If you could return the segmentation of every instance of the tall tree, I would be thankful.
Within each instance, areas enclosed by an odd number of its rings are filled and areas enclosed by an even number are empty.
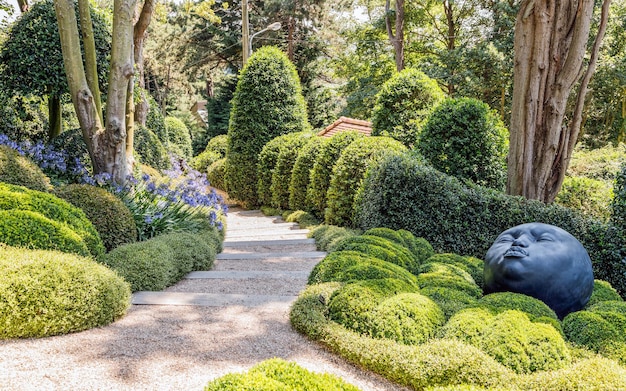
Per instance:
[[[514,44],[515,52],[514,82],[510,134],[507,193],[548,202],[553,201],[561,186],[581,127],[583,106],[588,85],[595,68],[601,41],[606,30],[610,0],[603,0],[600,21],[588,62],[585,59],[590,38],[594,6],[594,0],[566,0],[559,2],[544,0],[524,0],[517,15]],[[568,110],[568,99],[577,82],[579,85],[573,108]],[[570,121],[564,121],[567,113]]]

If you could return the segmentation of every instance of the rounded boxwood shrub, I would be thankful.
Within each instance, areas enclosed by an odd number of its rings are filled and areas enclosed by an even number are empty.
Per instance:
[[[191,162],[192,167],[201,172],[206,172],[207,168],[213,163],[218,160],[225,157],[228,143],[228,136],[224,134],[213,137],[209,140],[203,152],[193,158]]]
[[[517,310],[526,313],[532,321],[545,317],[558,320],[557,315],[543,302],[535,298],[522,294],[510,292],[500,292],[483,296],[477,303],[482,308],[488,309],[494,313],[500,313],[509,310]]]
[[[420,293],[428,297],[432,300],[442,309],[445,319],[448,319],[461,310],[469,307],[473,307],[476,305],[477,301],[476,297],[469,294],[461,290],[445,287],[431,286],[427,286],[420,289]]]
[[[162,290],[175,281],[177,274],[177,269],[175,261],[177,255],[168,244],[158,240],[158,237],[146,241],[129,244],[118,247],[106,254],[98,258],[98,261],[110,267],[121,275],[130,284],[132,292],[141,291],[158,291]]]
[[[596,356],[596,357],[584,359],[570,366],[554,371],[537,372],[526,376],[522,376],[518,377],[517,385],[518,389],[527,390],[565,390],[569,391],[584,390],[602,391],[605,390],[619,390],[626,389],[626,369],[612,360]]]
[[[323,143],[324,138],[315,136],[310,138],[306,144],[299,151],[294,164],[289,186],[289,208],[293,210],[307,210],[308,208],[306,201],[307,191],[309,187],[310,183],[312,168]]]
[[[165,147],[155,133],[147,127],[137,126],[134,135],[134,148],[142,163],[160,170],[171,168],[171,163],[167,151]]]
[[[32,189],[42,191],[48,191],[51,187],[50,180],[36,164],[26,157],[22,156],[18,152],[7,146],[0,145],[0,182],[23,186]]]
[[[371,335],[376,338],[387,338],[408,345],[414,345],[423,343],[434,337],[445,321],[444,314],[437,304],[427,297],[417,293],[405,293],[396,295],[380,303],[373,311],[371,315],[370,330]]]
[[[491,110],[487,104],[472,98],[446,99],[435,109],[424,126],[419,138],[418,149],[425,158],[438,170],[461,179],[468,179],[478,184],[497,189],[503,189],[506,181],[506,158],[508,151],[508,131],[500,119],[497,113]]]
[[[477,258],[461,256],[457,254],[447,253],[442,253],[440,254],[436,254],[427,259],[424,263],[436,262],[446,264],[450,264],[458,267],[470,274],[478,286],[483,287],[484,261]]]
[[[211,138],[208,142],[206,146],[205,151],[211,151],[215,152],[219,154],[223,157],[225,157],[227,151],[228,143],[228,136],[225,134],[221,134]]]
[[[164,121],[168,137],[168,150],[177,156],[181,158],[187,159],[191,158],[193,149],[192,146],[191,136],[189,130],[183,121],[175,117],[165,117]]]
[[[24,187],[12,185],[4,183],[0,183],[0,210],[22,210],[36,212],[55,222],[64,223],[73,231],[78,234],[93,256],[97,256],[104,253],[105,249],[101,239],[98,233],[83,211],[67,202],[51,194],[28,189]]]
[[[336,243],[333,249],[335,251],[358,251],[373,257],[395,264],[404,268],[414,274],[419,274],[420,266],[411,252],[404,247],[381,237],[361,235],[362,236],[349,236]]]
[[[376,98],[376,104],[372,112],[372,136],[389,136],[401,142],[409,148],[415,144],[425,122],[433,110],[445,97],[437,82],[416,69],[406,68],[384,83]]]
[[[173,260],[176,271],[171,282],[175,282],[179,280],[191,271],[205,270],[209,270],[213,264],[216,256],[215,249],[200,236],[202,235],[183,232],[176,232],[168,234],[156,236],[153,240],[167,245],[175,255]]]
[[[335,250],[334,247],[345,237],[354,236],[358,234],[356,232],[347,228],[329,225],[320,225],[310,230],[309,237],[316,239],[316,245],[319,250],[331,252]]]
[[[225,180],[229,196],[250,205],[257,205],[257,169],[258,155],[266,143],[280,135],[308,130],[307,111],[298,76],[295,67],[283,52],[276,47],[266,46],[256,51],[251,57],[241,72],[235,93],[231,103],[232,107],[228,133],[229,140],[226,165]]]
[[[418,277],[418,281],[420,288],[433,287],[445,287],[462,291],[476,298],[482,297],[482,291],[475,282],[471,275],[462,269],[454,265],[435,262],[429,262],[421,266]]]
[[[204,391],[322,391],[333,390],[358,391],[358,388],[345,382],[337,376],[310,372],[294,363],[275,358],[258,363],[249,372],[242,374],[229,374],[212,381],[205,387]]]
[[[357,191],[361,184],[368,167],[376,163],[386,155],[400,152],[407,149],[400,142],[388,137],[363,137],[354,141],[342,152],[333,169],[330,184],[327,194],[327,208],[324,213],[324,219],[327,224],[353,226],[353,205]]]
[[[273,176],[278,160],[280,153],[283,148],[287,147],[301,137],[302,133],[297,132],[286,134],[276,137],[268,142],[262,149],[258,156],[257,175],[258,180],[257,187],[257,202],[263,206],[272,206],[272,193],[271,189]]]
[[[578,345],[584,346],[596,352],[608,341],[621,340],[620,332],[615,326],[606,320],[599,314],[588,311],[579,311],[568,314],[563,320],[563,330],[568,340]]]
[[[621,297],[613,287],[608,282],[596,279],[594,282],[594,288],[591,296],[586,306],[588,308],[597,303],[605,301],[624,301]]]
[[[209,166],[207,170],[207,178],[210,184],[214,187],[225,191],[225,179],[224,181],[226,160],[227,159],[223,158],[216,161]]]
[[[107,251],[109,251],[120,245],[137,241],[137,228],[133,216],[127,206],[118,198],[104,189],[88,185],[72,184],[55,189],[55,195],[67,201],[83,210],[98,232]]]
[[[291,181],[293,167],[300,151],[305,144],[310,140],[313,135],[309,133],[294,133],[294,138],[290,138],[284,146],[280,149],[272,175],[270,191],[272,195],[271,204],[274,208],[285,209],[289,209],[289,188]]]
[[[130,290],[128,284],[113,271],[88,259],[72,254],[67,254],[53,251],[33,250],[0,246],[0,325],[0,338],[21,338],[42,337],[79,331],[109,324],[123,316],[130,305]]]
[[[364,136],[360,133],[353,131],[348,131],[335,134],[329,139],[325,139],[320,146],[320,150],[311,169],[309,186],[306,199],[307,209],[313,211],[318,217],[323,218],[327,203],[327,193],[330,185],[333,167],[343,151],[355,140]]]

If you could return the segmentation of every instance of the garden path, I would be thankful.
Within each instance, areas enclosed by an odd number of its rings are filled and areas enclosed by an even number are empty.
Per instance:
[[[133,295],[133,305],[125,317],[109,326],[68,335],[39,339],[0,341],[0,390],[202,390],[208,381],[230,372],[243,371],[268,358],[278,357],[295,362],[312,371],[333,373],[364,390],[406,390],[376,375],[358,368],[303,337],[291,328],[288,315],[290,306],[304,287],[309,273],[325,254],[315,251],[314,241],[305,238],[307,231],[273,217],[267,217],[256,211],[233,210],[228,214],[226,242],[211,271],[190,273],[184,280],[162,292],[140,292]]]

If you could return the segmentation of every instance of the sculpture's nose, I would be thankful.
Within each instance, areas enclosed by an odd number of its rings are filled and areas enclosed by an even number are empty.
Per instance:
[[[513,241],[512,245],[515,246],[524,247],[528,247],[529,243],[530,240],[528,236],[524,234],[522,234]]]

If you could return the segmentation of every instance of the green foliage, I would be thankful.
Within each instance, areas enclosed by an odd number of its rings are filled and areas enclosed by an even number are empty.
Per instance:
[[[155,238],[153,239],[121,246],[114,249],[110,252],[98,258],[98,261],[108,266],[119,273],[130,285],[133,292],[140,291],[158,291],[162,290],[174,282],[178,273],[176,262],[177,255],[171,247],[166,243]]]
[[[418,149],[427,160],[438,170],[461,179],[468,179],[478,184],[497,189],[503,189],[506,179],[506,158],[508,151],[508,131],[496,113],[492,111],[485,103],[474,99],[466,98],[446,100],[436,108],[424,126],[419,138]]]
[[[165,123],[163,114],[158,104],[155,100],[150,94],[146,94],[149,106],[146,122],[146,128],[153,132],[158,138],[164,147],[168,147],[169,139]]]
[[[175,117],[165,117],[164,122],[168,137],[168,150],[177,156],[184,159],[190,159],[192,155],[192,145],[191,136],[189,130],[183,121]]]
[[[622,233],[626,232],[626,162],[621,165],[620,171],[617,172],[614,188],[614,198],[611,207],[611,223]]]
[[[62,133],[51,140],[50,145],[59,151],[66,151],[69,156],[74,159],[78,159],[81,165],[87,168],[90,173],[92,164],[88,149],[83,137],[82,130],[78,127],[69,129],[65,129]],[[70,168],[71,162],[68,162],[68,168]],[[137,144],[137,140],[135,137],[135,147]],[[137,126],[135,129],[135,136],[137,131]]]
[[[55,189],[54,194],[75,206],[83,210],[85,214],[99,234],[107,251],[126,243],[131,243],[137,241],[137,228],[131,212],[122,201],[104,189],[88,185],[72,184]]]
[[[124,315],[130,304],[130,291],[128,285],[116,273],[90,260],[76,255],[50,251],[30,250],[0,246],[0,326],[0,339],[42,337],[80,331],[109,324]]]
[[[225,180],[224,182],[225,170],[226,158],[223,158],[216,161],[209,166],[207,170],[207,178],[210,184],[214,187],[225,191]]]
[[[484,272],[484,261],[473,257],[466,257],[450,253],[442,253],[440,254],[436,254],[428,258],[424,263],[436,262],[440,263],[453,265],[460,268],[470,274],[477,285],[481,287],[483,286]]]
[[[417,141],[424,124],[433,110],[445,97],[437,82],[416,69],[408,68],[396,74],[384,84],[376,96],[376,104],[372,112],[372,136],[389,136],[401,142],[408,147],[413,146]]]
[[[584,346],[594,351],[598,351],[607,343],[611,341],[624,341],[623,335],[624,331],[615,327],[615,325],[608,321],[600,314],[589,311],[579,311],[567,315],[563,320],[563,330],[568,340],[578,345]]]
[[[12,140],[18,142],[29,140],[33,142],[42,141],[46,140],[48,136],[48,113],[45,106],[39,97],[33,97],[13,96],[9,91],[0,91],[0,133],[7,135]]]
[[[624,301],[621,297],[613,287],[608,282],[596,279],[594,282],[594,286],[592,294],[586,306],[588,308],[593,305],[600,302],[607,301]]]
[[[376,338],[387,338],[408,345],[415,345],[423,343],[434,337],[439,329],[443,324],[445,319],[442,311],[437,304],[427,297],[417,293],[406,293],[396,295],[380,303],[372,312],[370,330],[372,336]]]
[[[352,131],[350,132],[342,132],[334,135],[329,139],[325,139],[320,146],[320,149],[311,170],[309,187],[307,191],[306,201],[307,209],[312,211],[319,217],[324,217],[324,212],[327,205],[327,191],[330,186],[332,171],[335,164],[341,154],[354,140],[363,136],[362,134]]]
[[[354,231],[344,227],[333,226],[329,225],[321,225],[310,230],[309,236],[315,239],[318,250],[331,252],[335,250],[336,244],[340,242],[345,237],[354,236],[358,234]]]
[[[154,238],[154,241],[166,244],[172,251],[174,255],[173,259],[176,271],[171,282],[175,282],[181,279],[187,274],[192,271],[205,270],[209,270],[213,264],[216,256],[215,248],[202,238],[200,234],[196,234],[184,232],[169,233],[171,234],[160,235]]]
[[[474,307],[478,300],[473,296],[463,291],[448,287],[432,286],[426,286],[420,289],[420,293],[434,301],[442,310],[445,318],[448,319],[461,310],[470,307]]]
[[[0,84],[5,91],[11,91],[16,95],[35,95],[41,96],[48,95],[60,97],[68,92],[68,87],[66,79],[57,21],[53,0],[46,0],[34,3],[27,13],[23,14],[11,27],[8,38],[4,43],[0,52],[0,63],[2,67],[0,74]],[[98,77],[101,90],[106,91],[109,63],[108,57],[111,49],[111,39],[110,28],[103,14],[91,7],[90,12],[93,25],[97,61],[99,72]]]
[[[293,168],[299,153],[302,148],[311,138],[313,134],[305,133],[293,133],[294,137],[289,139],[280,149],[273,172],[272,176],[270,189],[271,193],[271,205],[277,208],[285,209],[289,209],[289,189],[291,182]]]
[[[214,137],[209,140],[206,146],[205,151],[212,151],[218,153],[224,158],[227,152],[228,142],[228,136],[225,134],[221,134]]]
[[[311,176],[312,168],[320,151],[324,139],[320,137],[311,137],[306,144],[299,151],[293,166],[292,174],[289,186],[289,208],[293,210],[305,210],[308,206],[306,202],[307,193],[311,180]]]
[[[363,236],[348,236],[337,242],[333,247],[333,251],[357,251],[365,254],[400,266],[414,274],[418,274],[420,270],[420,266],[419,262],[408,249],[387,239],[375,236],[361,235]]]
[[[267,143],[263,147],[258,156],[257,177],[258,178],[257,189],[257,202],[263,206],[268,206],[272,205],[272,193],[271,189],[274,173],[281,150],[288,148],[293,143],[297,142],[296,140],[300,138],[301,133],[289,133],[274,138]]]
[[[308,130],[310,126],[306,118],[306,107],[295,67],[278,48],[265,46],[256,51],[242,71],[233,99],[228,135],[229,141],[226,165],[226,185],[230,197],[251,205],[257,204],[257,169],[258,155],[265,144],[274,138],[284,134]]]
[[[224,134],[221,134],[210,139],[202,153],[194,157],[191,162],[191,166],[200,172],[206,173],[209,166],[219,159],[225,158],[228,142],[228,136]]]
[[[160,170],[169,169],[171,165],[167,150],[156,134],[147,127],[137,126],[134,135],[134,148],[140,159],[143,163]]]
[[[10,183],[11,184],[24,186],[34,190],[45,191],[49,190],[51,187],[49,179],[36,164],[26,157],[22,156],[18,152],[7,146],[0,145],[0,182]]]
[[[514,310],[505,311],[497,315],[493,315],[486,311],[478,309],[465,309],[452,317],[442,330],[442,335],[446,338],[456,338],[479,348],[507,367],[518,373],[529,373],[533,372],[558,369],[568,365],[571,359],[568,349],[562,337],[552,326],[540,323],[532,323],[524,313]]]
[[[301,228],[307,228],[311,226],[315,226],[319,225],[320,221],[315,218],[314,216],[307,212],[301,210],[297,210],[289,214],[285,219],[286,222],[294,222],[298,223]]]
[[[228,131],[231,106],[231,101],[237,85],[237,75],[225,75],[225,77],[218,81],[215,86],[214,96],[208,98],[206,106],[207,114],[207,137],[214,138],[220,135],[226,135]],[[206,144],[206,139],[204,139],[204,144],[201,144],[201,148],[204,148]],[[193,140],[195,145],[196,139]]]
[[[335,375],[314,373],[303,368],[292,362],[288,362],[277,358],[260,362],[245,374],[229,374],[212,381],[205,387],[204,391],[327,391],[358,391],[357,387],[350,385]]]
[[[444,263],[427,261],[420,269],[418,277],[418,281],[420,288],[433,287],[444,287],[462,291],[476,298],[482,297],[482,290],[475,282],[471,275],[462,269],[454,265]]]
[[[103,253],[105,249],[98,233],[83,211],[67,202],[53,195],[28,189],[23,187],[0,183],[0,210],[18,210],[35,212],[56,223],[62,223],[77,234],[92,255],[97,256]]]
[[[585,149],[579,145],[574,150],[567,172],[568,175],[574,177],[584,177],[592,179],[601,180],[612,182],[615,178],[616,174],[620,171],[620,167],[626,156],[626,152],[623,145],[613,146],[609,145],[598,149]]]
[[[555,202],[560,205],[578,210],[585,214],[605,221],[609,219],[610,215],[610,205],[613,199],[613,192],[611,183],[606,181],[593,179],[584,177],[574,177],[566,176],[561,189],[557,195]]]
[[[546,304],[539,300],[532,297],[517,293],[507,292],[501,292],[499,293],[493,293],[482,297],[478,302],[478,306],[488,310],[495,314],[510,310],[517,310],[526,313],[530,320],[534,322],[539,321],[543,318],[549,318],[554,320],[558,324],[558,316]],[[561,326],[556,326],[557,331]]]
[[[410,250],[413,254],[419,264],[423,263],[435,253],[431,245],[423,238],[416,238],[411,232],[404,230],[395,231],[388,228],[371,228],[363,234],[367,236],[379,236],[390,240]]]
[[[362,182],[368,168],[376,163],[387,155],[400,152],[406,149],[400,142],[387,137],[363,137],[352,142],[341,154],[333,168],[330,184],[327,194],[327,203],[328,207],[325,211],[324,217],[327,224],[342,225],[353,225],[353,205],[356,194]]]

